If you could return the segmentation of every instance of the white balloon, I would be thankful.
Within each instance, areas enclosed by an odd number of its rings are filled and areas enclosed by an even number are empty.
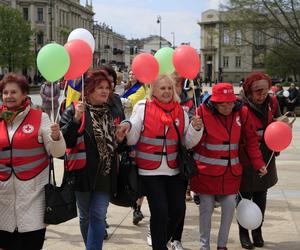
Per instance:
[[[284,98],[285,97],[289,97],[289,91],[288,90],[284,90],[283,93]]]
[[[243,198],[239,203],[236,209],[236,216],[238,221],[240,225],[249,230],[253,230],[257,228],[261,225],[262,221],[262,213],[260,209],[255,203],[250,200],[246,199]]]
[[[69,34],[68,41],[69,43],[69,41],[77,39],[82,40],[89,44],[89,45],[91,48],[93,53],[94,53],[95,45],[95,40],[93,36],[88,30],[82,28],[78,28],[74,30]]]

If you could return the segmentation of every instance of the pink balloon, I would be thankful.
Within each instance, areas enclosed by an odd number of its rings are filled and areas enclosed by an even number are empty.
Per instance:
[[[188,45],[183,45],[176,48],[173,55],[173,62],[176,72],[181,76],[185,78],[192,79],[194,79],[197,75],[200,70],[200,65],[201,67],[199,55],[196,50],[192,47]]]
[[[270,124],[268,126],[265,131],[264,137],[267,147],[273,151],[279,152],[283,150],[288,147],[291,142],[292,138],[292,130],[286,123],[278,121]]]
[[[135,75],[137,79],[143,83],[152,83],[157,79],[159,71],[159,65],[157,61],[153,55],[149,53],[141,53],[135,57],[132,63],[132,70]]]
[[[91,48],[87,43],[82,40],[77,39],[67,42],[64,46],[66,50],[67,50],[70,57],[70,65],[68,70],[64,77],[67,80],[73,80],[80,76],[88,70],[92,63],[93,56]]]

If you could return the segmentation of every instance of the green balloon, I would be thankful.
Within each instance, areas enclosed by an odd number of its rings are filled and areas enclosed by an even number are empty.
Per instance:
[[[56,43],[52,43],[44,46],[39,52],[37,56],[37,65],[38,69],[43,77],[48,81],[50,82],[54,82],[58,80],[63,77],[68,70],[68,69],[70,65],[70,59],[69,55],[67,51],[63,46]]]
[[[160,75],[165,74],[171,74],[174,72],[173,57],[174,50],[172,48],[168,47],[164,47],[164,48],[159,49],[155,54],[154,56],[158,62],[159,64],[159,73]]]

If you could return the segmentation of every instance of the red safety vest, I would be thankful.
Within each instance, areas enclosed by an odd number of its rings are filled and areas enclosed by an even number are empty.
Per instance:
[[[193,106],[193,100],[191,99],[183,103],[181,103],[181,106],[186,107],[187,107],[189,111]]]
[[[168,166],[173,169],[176,168],[177,149],[178,143],[178,136],[173,124],[168,128],[167,133],[165,125],[161,120],[161,113],[164,112],[162,109],[157,106],[154,102],[147,100],[146,102],[144,114],[144,127],[139,140],[136,146],[136,156],[135,160],[139,168],[149,170],[157,169],[161,164],[162,158],[164,154],[166,157]],[[184,112],[181,106],[178,104],[172,113],[178,114],[175,122],[182,137],[184,130]],[[164,152],[164,146],[166,149]]]
[[[238,152],[238,147],[240,138],[241,130],[241,123],[240,112],[235,112],[232,117],[232,126],[228,132],[225,127],[219,119],[217,115],[213,115],[211,111],[204,105],[202,105],[202,117],[205,128],[205,131],[203,137],[195,148],[194,158],[197,164],[200,174],[211,176],[219,176],[224,175],[228,167],[231,167],[231,172],[235,175],[242,175],[242,168],[239,161]]]
[[[66,155],[65,168],[69,171],[75,170],[79,170],[85,167],[86,165],[86,148],[84,140],[84,136],[85,120],[85,113],[83,113],[81,120],[81,125],[78,131],[79,136],[77,138],[76,145],[72,148],[67,148],[66,151]],[[75,108],[78,103],[79,102],[75,102],[73,104]]]
[[[13,172],[20,180],[28,180],[35,177],[48,166],[48,155],[43,144],[38,142],[38,134],[41,123],[42,111],[33,109],[31,109],[14,134],[10,143],[6,125],[6,123],[1,119],[0,124],[0,180],[4,181],[8,180]]]

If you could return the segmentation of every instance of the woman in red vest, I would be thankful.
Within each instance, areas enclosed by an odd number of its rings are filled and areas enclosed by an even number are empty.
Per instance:
[[[49,153],[56,157],[63,156],[66,148],[64,139],[59,130],[59,125],[51,123],[48,115],[40,110],[32,108],[30,99],[27,95],[29,91],[29,86],[26,77],[12,73],[6,74],[0,83],[0,90],[3,104],[0,108],[0,212],[0,248],[13,250],[26,249],[30,249],[37,250],[42,249],[46,230],[46,226],[44,223],[44,210],[45,202],[44,185],[48,183],[49,167]]]
[[[199,194],[200,200],[200,250],[210,250],[210,244],[211,219],[213,212],[216,198],[221,203],[221,224],[220,226],[217,245],[219,250],[226,250],[229,232],[236,204],[235,199],[239,189],[242,173],[242,167],[239,161],[238,152],[239,141],[242,136],[246,138],[248,154],[251,155],[251,160],[255,169],[259,171],[259,175],[264,175],[267,173],[263,159],[258,147],[257,136],[253,129],[251,120],[246,109],[242,107],[242,103],[236,99],[232,84],[226,83],[220,83],[213,86],[212,92],[212,96],[205,101],[197,110],[198,114],[203,119],[204,129],[203,136],[198,144],[194,149],[194,158],[197,164],[199,172],[198,176],[192,178],[190,183],[192,191]]]
[[[265,162],[268,162],[273,152],[267,148],[263,136],[265,129],[275,118],[280,116],[280,110],[277,101],[276,96],[271,97],[268,93],[272,85],[271,79],[265,74],[261,72],[254,72],[246,78],[243,84],[242,99],[246,107],[249,111],[249,115],[251,118],[253,126],[259,138],[259,147]],[[275,185],[278,180],[274,156],[268,167],[268,174],[262,178],[259,178],[253,169],[252,164],[249,158],[250,154],[247,153],[245,149],[245,143],[242,141],[239,155],[241,163],[244,169],[240,190],[243,198],[252,199],[260,208],[264,216],[266,205],[267,189]],[[247,230],[239,225],[239,230],[240,242],[243,248],[252,249],[255,247],[263,247],[264,241],[262,236],[261,225],[260,227],[252,231],[253,244],[251,241]]]
[[[150,99],[139,101],[134,108],[130,121],[122,123],[125,129],[130,130],[127,136],[127,141],[129,145],[136,145],[136,163],[138,166],[143,188],[148,200],[151,216],[150,223],[150,227],[152,239],[152,248],[156,250],[167,250],[167,244],[173,234],[175,229],[184,216],[185,208],[185,198],[186,182],[179,177],[179,170],[176,164],[178,137],[176,130],[174,126],[176,125],[179,131],[181,138],[185,143],[188,148],[195,146],[201,138],[202,132],[202,123],[200,117],[194,117],[190,124],[188,116],[180,105],[178,96],[175,89],[175,80],[172,76],[163,75],[158,77],[157,81],[153,84],[150,93]]]

